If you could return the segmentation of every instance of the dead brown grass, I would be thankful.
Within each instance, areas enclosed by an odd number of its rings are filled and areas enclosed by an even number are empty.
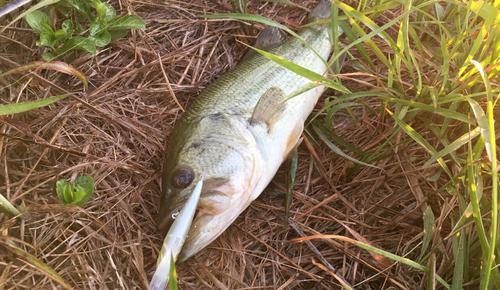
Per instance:
[[[114,42],[95,56],[81,53],[70,63],[88,75],[90,86],[86,92],[48,107],[16,115],[16,119],[29,125],[33,133],[53,144],[78,151],[80,155],[34,143],[30,138],[4,125],[0,125],[0,192],[18,207],[29,213],[29,218],[18,221],[0,215],[1,245],[8,236],[23,242],[23,248],[51,267],[76,289],[146,289],[154,271],[157,255],[163,238],[157,234],[153,218],[158,210],[161,172],[164,161],[164,149],[175,121],[190,101],[209,83],[233,67],[246,51],[235,39],[250,42],[253,35],[245,35],[238,22],[199,19],[198,15],[230,12],[230,6],[223,2],[203,0],[183,1],[133,1],[111,2],[122,13],[137,13],[146,20],[147,30],[130,32],[128,37]],[[434,167],[421,169],[428,156],[416,143],[404,142],[392,150],[390,156],[374,163],[379,169],[367,167],[350,173],[353,164],[320,145],[312,143],[310,148],[302,144],[299,149],[299,165],[290,217],[291,227],[284,229],[284,172],[280,171],[270,187],[237,220],[225,233],[201,253],[178,267],[180,289],[340,289],[339,282],[313,263],[327,261],[349,283],[357,289],[418,289],[423,275],[402,265],[377,261],[367,252],[346,243],[329,240],[312,240],[317,252],[304,244],[292,244],[291,239],[314,234],[359,235],[374,245],[396,254],[416,258],[420,252],[418,245],[422,235],[422,212],[438,186],[426,179],[434,174]],[[34,72],[1,81],[0,99],[2,103],[39,99],[67,92],[81,92],[82,84],[70,77],[50,72]],[[386,140],[394,124],[389,118],[359,110],[355,119],[342,110],[335,117],[335,132],[362,150],[372,152]],[[56,282],[1,246],[0,263],[0,289],[60,289]],[[20,22],[7,30],[0,39],[0,67],[2,71],[40,58],[42,50],[35,47],[36,34]],[[55,182],[60,178],[73,178],[85,174],[93,176],[96,182],[96,191],[92,199],[81,208],[60,206],[54,191]],[[248,11],[278,20],[282,18],[301,23],[305,20],[305,11],[271,3],[251,2]],[[378,85],[375,79],[365,76],[354,76],[344,81],[352,91]],[[325,169],[321,173],[313,163],[312,147]],[[366,97],[365,102],[373,108],[380,108],[379,101]],[[447,204],[452,202],[436,197],[433,202]],[[407,137],[399,134],[392,146]],[[313,7],[315,1],[305,1],[304,6]]]

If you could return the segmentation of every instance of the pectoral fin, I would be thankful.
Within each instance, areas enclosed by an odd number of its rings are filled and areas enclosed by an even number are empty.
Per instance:
[[[286,102],[282,102],[285,96],[284,92],[280,89],[275,87],[271,87],[262,95],[257,104],[253,112],[249,123],[252,125],[263,123],[268,127],[268,132],[272,129],[273,125],[280,119],[282,115],[285,111],[287,104]]]
[[[303,122],[299,122],[296,126],[292,131],[287,140],[285,152],[285,157],[288,157],[293,150],[298,147],[298,146],[302,141],[303,138],[301,138],[302,133],[304,128],[304,126]]]

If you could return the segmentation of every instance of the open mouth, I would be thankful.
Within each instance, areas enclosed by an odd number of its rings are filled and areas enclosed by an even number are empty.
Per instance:
[[[179,216],[180,212],[184,205],[184,203],[176,207],[176,209],[169,214],[169,218],[164,219],[164,224],[161,228],[163,234],[166,234],[171,227],[174,222],[177,218]],[[202,210],[197,209],[196,210],[192,219],[191,222],[194,223],[196,219],[202,216],[203,214]]]
[[[219,214],[227,210],[230,206],[231,198],[225,194],[221,191],[213,189],[206,189],[202,191],[192,222],[194,223],[197,219],[205,215],[217,216]],[[162,232],[166,233],[166,232],[177,218],[180,212],[185,205],[185,201],[180,201],[172,207],[173,209],[166,214],[161,227]]]
[[[186,202],[178,203],[164,220],[161,226],[161,231],[167,231],[165,239],[164,246],[168,246],[170,244],[176,244],[179,251],[190,230],[192,223],[198,218],[203,215],[200,210],[197,209],[199,200],[200,200],[202,181],[200,180],[193,191],[193,193]]]
[[[187,204],[183,201],[175,205],[174,209],[169,212],[166,216],[162,222],[160,229],[162,234],[165,235],[169,230],[174,222],[178,217],[182,210],[185,206]],[[190,224],[195,224],[196,220],[206,215],[211,215],[214,213],[209,209],[203,208],[203,204],[207,204],[210,199],[210,195],[214,192],[204,192],[199,199],[199,203],[195,211],[192,219]]]
[[[215,217],[227,211],[231,206],[231,196],[232,188],[227,183],[227,179],[217,178],[212,178],[207,180],[203,180],[203,186],[201,190],[198,202],[194,211],[192,220],[183,222],[195,225],[195,227],[200,227],[212,219],[211,217]],[[189,199],[190,198],[177,200],[177,202],[170,205],[168,209],[160,212],[158,225],[158,229],[162,234],[166,235],[175,221],[178,217]],[[187,196],[191,197],[194,193],[191,193]],[[201,228],[197,230],[202,230]]]

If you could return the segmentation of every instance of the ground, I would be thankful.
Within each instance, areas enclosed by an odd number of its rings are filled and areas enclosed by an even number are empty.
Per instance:
[[[14,115],[13,118],[28,125],[32,132],[54,146],[41,143],[5,124],[0,124],[0,192],[26,215],[21,221],[1,216],[0,289],[61,289],[61,285],[26,259],[16,255],[5,241],[10,239],[53,269],[74,289],[146,289],[155,270],[156,260],[163,238],[156,230],[154,221],[159,205],[162,169],[165,163],[165,149],[176,120],[203,88],[236,65],[247,50],[240,42],[251,43],[264,25],[233,21],[209,20],[198,17],[205,14],[231,13],[231,6],[224,2],[203,0],[183,1],[122,1],[110,1],[120,15],[130,13],[139,14],[146,22],[146,30],[132,30],[125,38],[113,41],[95,55],[79,52],[69,63],[87,76],[90,86],[85,90],[78,79],[52,71],[33,71],[0,80],[0,99],[3,104],[44,98],[74,91],[75,96],[40,109]],[[356,289],[418,289],[423,281],[423,273],[381,258],[349,243],[331,239],[312,240],[313,249],[305,243],[292,243],[294,238],[316,234],[340,235],[363,241],[395,254],[418,260],[423,232],[422,215],[428,204],[438,204],[443,212],[451,197],[436,195],[435,167],[422,165],[429,157],[424,149],[399,132],[382,159],[370,162],[374,167],[360,166],[334,153],[323,143],[303,142],[299,148],[298,168],[288,226],[285,227],[285,166],[281,169],[268,189],[213,243],[193,258],[178,266],[179,289],[340,289],[339,281],[319,266],[334,267],[336,273]],[[393,134],[394,122],[385,113],[378,98],[364,97],[354,109],[337,111],[330,125],[336,134],[364,152],[373,152]],[[38,35],[20,20],[0,35],[0,70],[4,71],[40,59],[44,50],[34,45]],[[61,178],[73,179],[82,174],[95,178],[96,190],[91,200],[82,206],[62,206],[54,192],[55,182]],[[307,11],[275,3],[254,1],[249,3],[248,13],[263,15],[296,29],[293,23],[304,24]],[[353,60],[346,60],[343,82],[353,93],[377,85],[376,79],[356,74]],[[328,96],[341,96],[329,90],[317,107],[318,113]],[[304,1],[299,3],[312,9],[317,1]],[[446,259],[442,259],[437,270],[448,267]],[[317,119],[324,125],[325,116],[323,112]]]

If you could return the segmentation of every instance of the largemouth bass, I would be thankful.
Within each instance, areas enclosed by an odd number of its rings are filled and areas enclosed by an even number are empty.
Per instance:
[[[247,55],[235,68],[207,87],[190,106],[178,122],[171,136],[163,182],[163,192],[157,224],[159,231],[165,233],[199,181],[204,180],[197,211],[178,259],[182,262],[195,254],[216,239],[262,192],[272,179],[282,163],[299,142],[305,121],[325,89],[322,85],[286,101],[286,96],[311,81],[281,66],[258,53]],[[282,37],[272,35],[275,30],[266,28],[257,40],[267,51],[323,75],[327,69],[325,62],[332,50],[332,42],[329,36],[329,23],[303,28],[298,34],[321,56],[323,60],[297,38],[291,38],[282,43]],[[328,1],[323,1],[309,14],[308,23],[330,18],[331,7]]]

